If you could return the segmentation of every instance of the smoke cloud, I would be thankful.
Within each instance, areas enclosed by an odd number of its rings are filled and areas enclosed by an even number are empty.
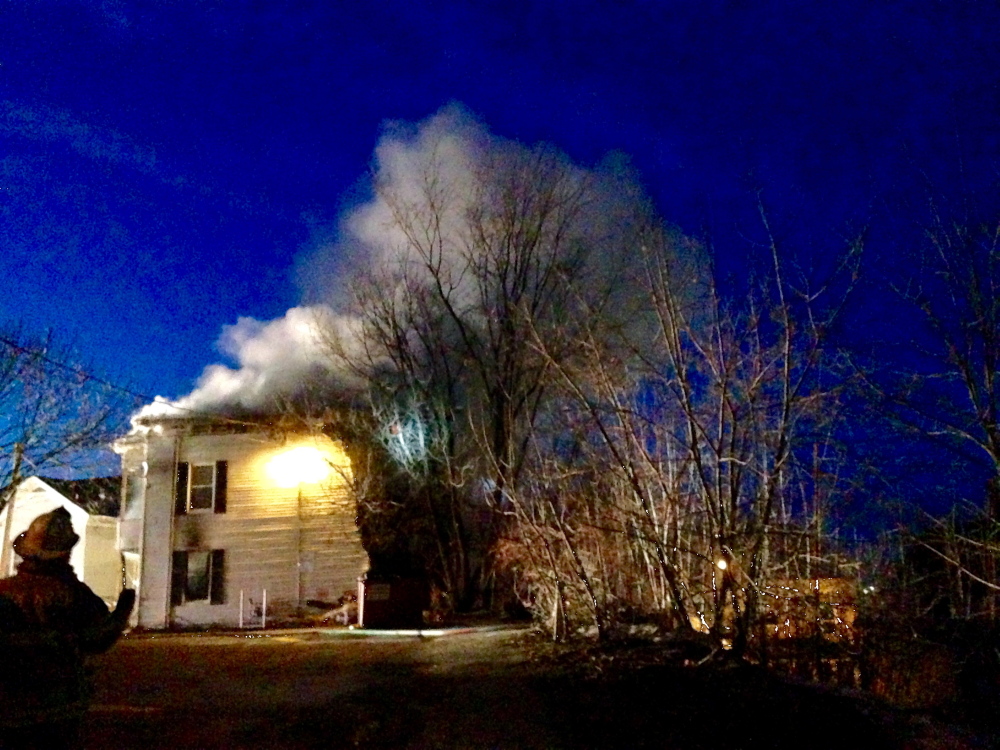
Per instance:
[[[475,191],[477,169],[487,151],[499,142],[479,122],[457,105],[450,105],[422,123],[388,122],[374,152],[374,181],[381,189],[347,210],[340,218],[337,234],[333,241],[320,244],[300,260],[297,274],[307,302],[327,304],[338,310],[349,309],[351,286],[345,281],[370,268],[398,268],[407,262],[410,243],[393,216],[394,207],[385,200],[386,193],[394,196],[397,207],[408,211],[425,204],[427,175],[433,174],[445,205],[438,215],[442,220],[440,233],[446,243],[461,242],[463,216]],[[444,250],[446,263],[453,249],[446,246]]]
[[[451,288],[462,291],[466,283],[459,260],[463,247],[468,247],[466,213],[476,194],[489,157],[525,147],[493,136],[461,107],[452,104],[420,124],[388,122],[375,149],[374,188],[367,197],[342,213],[335,241],[321,244],[303,256],[298,268],[305,303],[279,319],[265,322],[246,317],[224,329],[217,347],[235,365],[215,364],[206,367],[193,392],[173,402],[160,398],[143,409],[139,416],[184,416],[193,412],[224,412],[262,410],[275,403],[275,399],[293,394],[306,382],[323,378],[350,387],[352,378],[334,365],[330,347],[331,336],[337,336],[341,347],[359,346],[360,322],[351,315],[351,280],[373,268],[387,281],[386,294],[393,294],[392,278],[406,266],[411,245],[394,217],[394,211],[417,212],[427,203],[429,176],[433,176],[440,245],[442,267],[452,270]],[[616,224],[614,191],[604,191],[608,199],[595,206],[588,233],[601,231]],[[593,174],[573,166],[575,177],[582,180]],[[612,252],[605,262],[615,263]]]
[[[191,393],[175,400],[158,397],[135,416],[139,418],[181,418],[201,414],[229,414],[263,412],[274,408],[281,399],[292,398],[311,383],[323,382],[351,389],[355,384],[350,374],[336,365],[331,353],[331,336],[347,347],[357,340],[358,321],[347,314],[351,276],[363,267],[386,261],[393,251],[406,246],[405,239],[393,225],[390,208],[375,196],[344,212],[337,239],[306,254],[298,269],[307,304],[289,310],[283,317],[268,322],[246,317],[224,327],[216,347],[231,363],[207,365]],[[438,166],[457,195],[470,186],[477,154],[489,138],[484,128],[457,106],[450,106],[419,125],[394,122],[387,124],[375,150],[376,179],[388,181],[401,197],[418,200],[423,176],[430,165]],[[463,206],[457,202],[450,216],[456,221]]]
[[[294,399],[317,385],[349,389],[354,385],[347,373],[336,368],[330,355],[329,336],[338,330],[347,335],[353,323],[325,305],[294,307],[282,317],[268,322],[242,316],[235,324],[225,326],[216,347],[236,365],[213,364],[206,367],[191,394],[173,401],[159,397],[140,411],[137,418],[182,417],[218,413],[237,414],[266,412],[275,408],[281,399]]]

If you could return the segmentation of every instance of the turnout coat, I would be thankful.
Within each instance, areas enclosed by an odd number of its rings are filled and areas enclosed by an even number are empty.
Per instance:
[[[134,599],[134,591],[123,591],[114,612],[109,612],[103,601],[78,579],[67,559],[44,559],[26,558],[20,564],[15,575],[0,581],[0,727],[20,727],[79,719],[86,709],[89,692],[84,660],[86,654],[100,653],[110,648],[126,627]]]

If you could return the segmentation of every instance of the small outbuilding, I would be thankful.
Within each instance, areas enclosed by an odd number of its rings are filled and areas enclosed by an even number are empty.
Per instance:
[[[104,477],[72,480],[36,477],[26,478],[18,484],[0,514],[0,531],[3,535],[0,550],[0,577],[12,576],[20,559],[12,549],[12,541],[28,528],[33,518],[61,507],[69,512],[74,531],[81,538],[71,553],[70,562],[76,573],[95,593],[113,606],[122,586],[122,559],[116,547],[117,529],[121,482],[120,477]]]

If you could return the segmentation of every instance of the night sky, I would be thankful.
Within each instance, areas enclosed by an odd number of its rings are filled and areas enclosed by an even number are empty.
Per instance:
[[[692,234],[709,238],[736,274],[759,228],[754,219],[758,195],[789,239],[790,251],[804,266],[828,256],[859,226],[868,224],[875,257],[893,256],[930,193],[974,192],[996,178],[1000,8],[986,2],[609,2],[355,3],[80,0],[2,0],[0,17],[0,277],[4,279],[3,317],[37,330],[52,329],[100,373],[143,393],[177,397],[190,391],[205,366],[225,359],[216,343],[222,330],[244,316],[267,322],[317,295],[310,263],[317,245],[336,241],[339,217],[369,196],[366,180],[387,121],[419,123],[456,104],[496,135],[524,143],[549,142],[587,168],[614,152],[626,155],[665,218]],[[891,318],[894,309],[873,301],[867,318]]]

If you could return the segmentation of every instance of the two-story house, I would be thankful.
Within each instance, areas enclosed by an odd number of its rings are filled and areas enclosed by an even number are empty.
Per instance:
[[[127,577],[138,592],[136,625],[146,628],[254,624],[269,612],[273,618],[294,615],[310,600],[329,602],[354,589],[369,564],[356,522],[357,510],[352,491],[352,466],[342,444],[319,433],[225,420],[145,417],[137,421],[135,429],[114,444],[121,457],[124,487],[118,543],[126,562]]]

